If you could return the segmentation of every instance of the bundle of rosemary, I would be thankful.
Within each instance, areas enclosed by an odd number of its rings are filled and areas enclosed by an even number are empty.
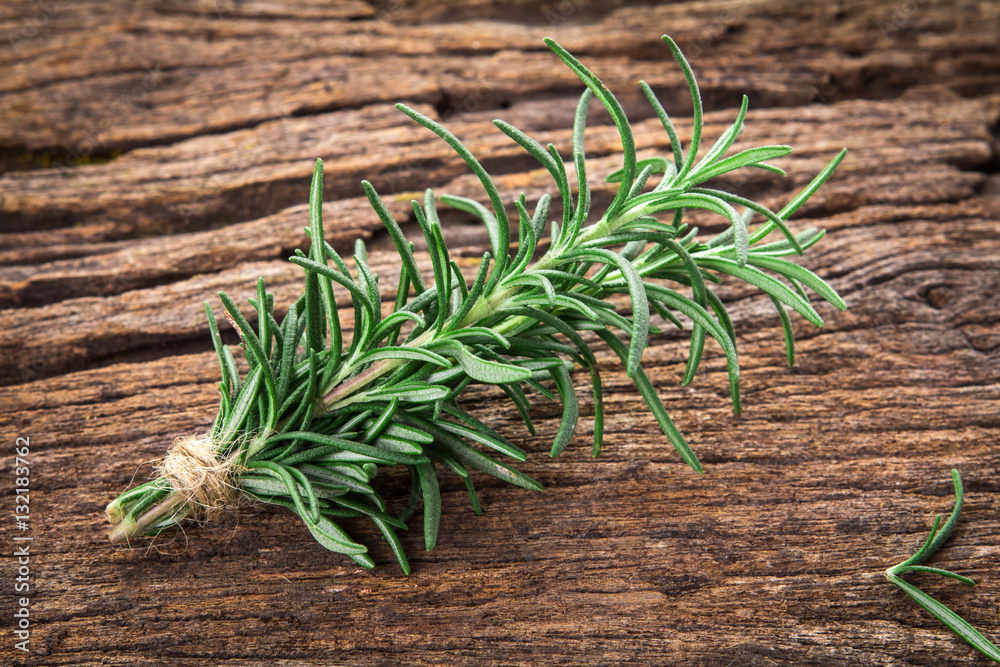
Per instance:
[[[475,512],[481,511],[471,477],[474,469],[531,490],[542,486],[494,455],[524,462],[526,452],[461,407],[457,399],[470,383],[497,385],[510,399],[533,434],[527,390],[562,403],[562,419],[550,451],[554,457],[571,444],[580,410],[570,370],[580,365],[590,373],[594,404],[593,455],[599,454],[603,442],[602,383],[591,345],[596,334],[619,357],[663,432],[688,465],[701,472],[700,462],[674,425],[640,364],[651,332],[650,310],[682,329],[681,316],[692,321],[690,349],[683,384],[693,381],[709,335],[724,349],[734,410],[740,411],[739,374],[735,333],[725,306],[710,287],[723,273],[745,281],[769,294],[783,325],[789,364],[795,353],[787,306],[819,327],[823,322],[806,295],[806,287],[841,309],[845,303],[820,277],[782,257],[801,253],[824,236],[816,228],[793,233],[785,221],[826,181],[846,154],[842,152],[778,213],[738,195],[705,186],[713,178],[747,166],[785,174],[767,161],[791,153],[789,146],[763,146],[726,155],[745,125],[746,96],[735,121],[701,158],[702,104],[694,73],[674,42],[663,36],[688,82],[694,106],[694,130],[685,155],[672,121],[647,83],[640,86],[669,137],[672,156],[638,160],[630,125],[618,101],[584,65],[551,39],[545,42],[586,85],[575,114],[571,163],[576,180],[575,197],[564,159],[553,144],[544,146],[502,120],[495,125],[539,161],[555,181],[562,214],[550,220],[551,195],[543,195],[530,211],[524,194],[515,203],[518,242],[512,251],[510,219],[495,184],[471,152],[442,125],[399,103],[398,109],[449,143],[480,180],[490,203],[428,192],[412,209],[429,249],[434,281],[426,280],[404,235],[370,183],[362,183],[369,200],[395,244],[402,264],[392,314],[382,316],[379,281],[369,268],[364,243],[356,242],[352,269],[324,239],[322,220],[322,163],[317,161],[310,194],[309,254],[298,251],[290,260],[305,270],[305,290],[278,322],[272,296],[258,280],[254,328],[226,293],[219,293],[227,316],[240,335],[250,370],[241,376],[230,349],[222,343],[211,307],[205,306],[222,376],[220,411],[209,434],[179,440],[159,466],[160,477],[121,494],[107,509],[113,542],[163,531],[188,519],[205,519],[242,498],[285,507],[298,516],[321,545],[373,568],[367,549],[338,526],[338,518],[368,516],[389,542],[404,571],[410,572],[397,532],[422,502],[425,547],[434,548],[440,519],[439,475],[447,471],[464,480]],[[611,115],[621,136],[624,166],[607,179],[620,185],[607,211],[593,216],[584,153],[584,131],[589,103],[595,95]],[[471,284],[448,254],[438,215],[439,202],[478,217],[489,231],[490,245]],[[411,501],[399,516],[391,513],[372,481],[379,466],[406,466],[411,482]],[[727,231],[704,241],[684,220],[685,211],[698,208],[723,217]],[[343,333],[334,294],[345,289],[353,299],[354,327],[348,341]],[[620,313],[607,299],[628,294],[631,313]],[[546,234],[551,239],[544,253],[535,250]],[[751,229],[753,215],[760,215],[763,223]]]

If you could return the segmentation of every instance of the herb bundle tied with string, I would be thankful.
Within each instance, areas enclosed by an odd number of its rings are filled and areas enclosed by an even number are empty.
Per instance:
[[[550,218],[551,194],[541,196],[531,211],[523,193],[509,211],[485,168],[447,128],[402,104],[397,108],[448,143],[478,177],[489,203],[428,191],[412,209],[427,244],[433,280],[421,273],[411,245],[371,184],[362,182],[368,198],[394,243],[402,264],[392,312],[383,317],[378,279],[370,270],[363,242],[356,242],[352,269],[324,239],[322,220],[322,163],[317,161],[310,194],[309,251],[289,258],[306,271],[304,292],[278,321],[272,296],[258,280],[255,328],[225,293],[219,293],[226,315],[239,334],[249,370],[241,375],[229,346],[223,345],[211,307],[205,305],[222,375],[220,410],[209,433],[180,439],[158,467],[158,477],[123,493],[107,507],[113,542],[158,533],[190,519],[206,520],[243,499],[285,507],[299,517],[320,545],[373,568],[368,549],[337,524],[344,517],[368,517],[391,546],[404,572],[410,569],[397,533],[421,505],[426,549],[435,546],[441,511],[439,474],[455,474],[465,483],[475,512],[481,511],[472,480],[475,470],[527,489],[541,490],[539,483],[506,461],[525,461],[526,452],[459,405],[458,398],[469,383],[496,385],[509,398],[533,435],[528,390],[562,404],[562,416],[550,452],[556,457],[572,442],[581,410],[571,372],[579,367],[588,371],[593,390],[593,455],[600,453],[603,440],[602,382],[591,345],[599,339],[618,356],[666,437],[688,465],[701,472],[698,459],[672,421],[640,363],[653,327],[650,311],[680,329],[689,320],[691,340],[683,384],[693,381],[709,336],[724,350],[734,411],[740,412],[739,371],[735,331],[725,305],[710,287],[724,274],[749,283],[770,296],[783,326],[789,365],[795,357],[789,307],[819,327],[823,321],[810,303],[807,288],[841,309],[846,306],[833,289],[814,273],[782,257],[801,253],[824,237],[820,229],[793,232],[785,221],[827,180],[846,154],[842,152],[777,213],[749,199],[704,185],[709,180],[745,167],[785,174],[767,161],[790,154],[790,146],[763,146],[728,154],[745,126],[746,96],[734,122],[700,158],[703,124],[701,99],[693,71],[672,39],[663,36],[688,82],[694,108],[692,135],[685,152],[672,121],[647,83],[640,84],[669,138],[671,156],[638,159],[630,125],[619,102],[583,64],[551,39],[545,43],[586,84],[575,113],[570,167],[552,143],[544,146],[503,120],[494,124],[535,158],[553,177],[562,214]],[[607,179],[620,185],[609,207],[598,216],[593,214],[583,145],[587,108],[595,96],[610,114],[620,134],[624,165]],[[484,223],[491,242],[474,277],[464,275],[445,244],[438,213],[439,203],[470,213]],[[411,500],[402,513],[392,513],[372,481],[379,467],[405,466],[410,476]],[[725,232],[704,240],[683,219],[692,208],[719,215],[728,225]],[[334,295],[345,290],[353,301],[354,329],[348,337],[342,329]],[[630,312],[620,312],[608,299],[627,294]],[[516,213],[516,248],[512,250],[510,213]],[[536,250],[547,236],[547,250]]]

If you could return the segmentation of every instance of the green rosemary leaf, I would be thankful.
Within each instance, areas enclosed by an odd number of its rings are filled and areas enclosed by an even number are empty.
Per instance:
[[[369,494],[375,494],[375,490],[368,484],[343,474],[324,466],[309,464],[303,464],[298,468],[309,478],[311,482],[336,486],[362,493]]]
[[[250,372],[240,388],[218,437],[221,442],[230,442],[242,427],[256,401],[258,394],[258,388],[262,374],[260,366]]]
[[[444,420],[431,420],[437,428],[473,442],[482,444],[519,461],[525,461],[527,457],[525,452],[502,438],[498,438],[489,433]],[[446,409],[443,405],[442,410]]]
[[[373,319],[368,325],[372,327],[377,326],[381,320],[381,311],[380,307],[381,301],[377,278],[372,272],[368,264],[366,247],[361,239],[356,240],[356,250],[354,256],[355,261],[358,271],[360,288],[367,290],[369,297],[369,301],[373,306],[371,314]]]
[[[577,311],[585,317],[595,321],[599,318],[598,314],[583,301],[581,294],[576,293],[572,293],[572,296],[565,294],[557,294],[555,300],[556,307]],[[549,302],[548,297],[541,295],[528,294],[513,300],[510,305],[515,306],[541,306],[548,307]],[[497,315],[506,315],[508,311],[500,310]]]
[[[889,576],[890,581],[902,590],[921,606],[962,638],[971,646],[987,657],[1000,663],[1000,649],[960,616],[936,599],[899,577]]]
[[[436,316],[432,328],[440,332],[448,316],[449,308],[449,296],[451,285],[451,276],[446,253],[443,247],[443,242],[432,225],[428,221],[419,203],[413,199],[412,208],[428,247],[428,251],[432,262],[435,286],[435,292],[437,303]]]
[[[843,149],[823,170],[784,207],[778,212],[778,216],[786,220],[800,208],[830,177],[846,156],[847,150]],[[761,226],[750,239],[752,244],[765,237],[775,228],[772,222]]]
[[[467,476],[462,478],[470,499],[470,503],[475,514],[478,516],[483,513],[471,476]]]
[[[649,170],[646,178],[654,174],[670,174],[671,178],[675,170],[674,164],[662,157],[655,157],[638,160],[636,164],[637,169],[644,171]],[[605,182],[612,183],[620,183],[624,173],[624,169],[618,169],[609,174],[605,179]],[[629,198],[631,199],[637,196],[637,190],[634,186]]]
[[[502,250],[507,250],[501,245],[503,241],[496,216],[480,203],[474,200],[454,195],[445,194],[440,197],[441,202],[460,210],[476,215],[485,225],[490,242],[492,257],[499,257]]]
[[[219,296],[226,310],[232,318],[240,332],[248,353],[253,357],[261,369],[261,374],[266,387],[267,400],[269,408],[267,427],[272,428],[277,419],[277,386],[271,369],[260,342],[250,326],[231,299],[223,292],[219,292]],[[262,415],[262,419],[266,416]]]
[[[654,300],[650,300],[650,303],[660,316],[662,318],[672,323],[679,331],[684,329],[683,322],[678,318],[660,302]]]
[[[688,84],[693,106],[693,123],[692,138],[689,146],[688,155],[678,172],[674,180],[679,181],[683,179],[691,169],[699,149],[703,122],[703,110],[701,98],[695,75],[688,62],[673,39],[663,34],[662,39],[670,49]]]
[[[631,338],[633,331],[632,323],[616,312],[599,309],[594,312],[594,319],[607,326],[616,327],[623,331]],[[627,289],[623,289],[622,292],[627,292]]]
[[[475,469],[522,488],[539,491],[543,490],[542,485],[529,476],[499,462],[471,447],[460,439],[436,428],[428,422],[415,417],[408,417],[425,430],[435,435],[435,443],[460,462],[470,468]]]
[[[649,178],[653,172],[653,167],[650,165],[645,166],[647,167],[642,168],[638,175],[635,177],[632,188],[629,193],[628,197],[631,198],[639,195],[645,187]]]
[[[530,416],[530,404],[524,393],[516,383],[502,383],[498,385],[513,402],[530,435],[535,436],[536,432],[533,422]]]
[[[320,449],[310,451],[311,456],[304,456],[300,458],[286,461],[286,465],[292,465],[301,461],[310,461],[318,459],[325,459],[329,460],[328,455],[343,451],[365,455],[366,460],[388,464],[396,463],[414,465],[426,462],[423,457],[400,454],[353,441],[349,439],[326,435],[305,431],[278,434],[271,439],[272,443],[280,441],[293,439],[306,441],[324,446]]]
[[[449,264],[451,273],[455,278],[458,289],[452,291],[452,301],[450,309],[453,313],[458,310],[467,299],[469,292],[465,277],[458,263],[454,260],[450,260]]]
[[[316,541],[328,550],[349,555],[361,555],[367,553],[367,548],[353,541],[335,524],[325,517],[321,516],[318,521],[312,523],[306,522],[307,527]],[[367,567],[374,567],[374,562],[369,560],[361,563]]]
[[[324,464],[336,464],[340,465],[345,464],[380,465],[386,464],[386,459],[381,456],[372,456],[335,448],[329,448],[329,453],[325,454],[318,459],[314,459],[311,463]],[[417,457],[421,460],[426,459],[426,456],[422,457]]]
[[[619,190],[605,215],[608,219],[614,217],[622,206],[631,187],[635,172],[635,146],[629,122],[621,106],[605,85],[578,60],[551,38],[545,38],[545,43],[584,83],[606,108],[616,125],[622,142],[624,170]]]
[[[294,481],[293,483],[289,485],[289,490],[293,489],[297,492],[298,486],[302,486],[306,493],[309,503],[309,520],[315,522],[319,520],[320,516],[319,502],[313,485],[305,474],[301,471],[295,468],[286,468],[287,472]],[[264,463],[272,463],[270,462],[261,462]]]
[[[284,340],[288,342],[283,345],[279,368],[278,385],[278,392],[279,401],[284,401],[288,399],[290,385],[295,367],[296,345],[295,336],[298,322],[296,305],[292,303],[283,321],[284,331]],[[279,409],[278,413],[283,414],[284,410]]]
[[[415,261],[411,248],[398,224],[386,207],[370,182],[363,180],[361,184],[372,207],[383,223],[395,245],[400,258],[415,291],[418,295],[426,289]]]
[[[556,291],[551,282],[545,275],[537,273],[524,274],[512,279],[508,279],[505,283],[508,287],[532,286],[541,288],[547,300],[548,308],[555,309],[557,296]]]
[[[214,348],[218,357],[223,385],[227,388],[223,395],[227,393],[234,395],[238,392],[239,373],[231,356],[225,354],[226,349],[222,341],[215,319],[213,311],[209,303],[205,302],[204,307]]]
[[[533,234],[531,250],[528,255],[529,259],[533,256],[538,243],[542,238],[551,207],[552,196],[546,193],[539,198],[532,216],[532,230]]]
[[[713,311],[729,338],[735,350],[736,346],[736,336],[733,324],[726,308],[724,304],[715,293],[710,290],[706,290],[706,294]]]
[[[567,447],[575,432],[579,416],[579,405],[575,390],[568,372],[565,367],[560,365],[550,371],[559,393],[560,398],[563,404],[563,412],[559,428],[554,439],[549,456],[555,457],[562,453]]]
[[[689,466],[698,473],[703,473],[703,467],[682,435],[677,429],[644,371],[640,368],[637,374],[631,378],[664,434]],[[627,349],[615,335],[607,331],[596,332],[624,362],[628,354]]]
[[[519,215],[519,245],[518,250],[509,270],[509,275],[517,275],[525,269],[533,256],[538,240],[534,232],[535,222],[527,212],[523,203],[518,201],[516,205]],[[547,215],[548,199],[544,198],[539,202],[539,210],[543,207]]]
[[[331,499],[332,503],[358,512],[372,519],[378,519],[390,526],[405,530],[407,529],[406,524],[400,520],[387,514],[383,511],[359,499],[346,495]]]
[[[275,497],[285,495],[287,490],[283,482],[274,477],[259,475],[246,474],[241,476],[240,485],[241,489],[262,497]]]
[[[726,170],[715,172],[713,166],[728,150],[736,139],[742,132],[744,128],[743,122],[748,108],[748,98],[745,94],[742,99],[741,106],[736,119],[732,125],[723,133],[712,147],[694,167],[687,178],[683,182],[688,183],[707,181],[713,175],[724,174]]]
[[[315,470],[320,470],[335,473],[345,480],[349,480],[362,485],[366,485],[377,476],[377,465],[366,463],[361,465],[349,463],[335,462],[324,460],[315,460],[307,464],[300,466],[307,475],[319,475]],[[356,489],[358,493],[374,497],[379,495],[370,488],[366,489]],[[314,480],[327,486],[332,486],[332,481]]]
[[[336,269],[346,276],[350,276],[350,272],[346,264],[337,252],[328,242],[324,241],[324,247],[327,260],[333,260]]]
[[[472,342],[476,342],[485,341],[489,343],[495,343],[505,349],[510,348],[510,341],[495,330],[487,327],[471,326],[459,329],[455,329],[439,336],[439,340],[453,339],[457,340],[462,339]]]
[[[563,208],[562,228],[565,228],[570,222],[574,214],[574,208],[570,191],[569,183],[564,162],[558,150],[553,144],[549,143],[547,146],[548,151],[553,158],[558,171],[558,175],[555,180],[559,189]],[[560,226],[558,222],[553,219],[551,230],[551,245],[558,246],[561,241]]]
[[[442,464],[446,469],[464,480],[468,478],[470,473],[461,463],[449,455],[439,450],[428,450],[428,457],[433,461]]]
[[[771,223],[778,228],[785,237],[787,243],[800,256],[803,252],[803,247],[782,218],[767,208],[753,201],[727,192],[706,188],[692,188],[691,193],[704,194],[715,197],[730,204],[740,205],[749,209],[748,213],[758,212],[768,218]],[[744,214],[743,219],[744,227],[749,223],[748,216]],[[748,237],[748,246],[752,243]],[[751,252],[757,252],[756,248]]]
[[[380,323],[373,332],[369,341],[370,346],[376,345],[384,339],[387,345],[396,345],[403,323],[403,318],[418,322],[422,326],[426,323],[418,316],[401,310],[406,303],[411,283],[406,265],[400,267],[400,272],[397,287],[396,297],[393,306],[393,312]],[[391,320],[390,324],[386,327],[385,320]],[[391,319],[397,314],[401,318]]]
[[[765,244],[755,245],[752,250],[752,254],[759,256],[786,256],[796,252],[785,238],[771,243]],[[825,230],[810,227],[796,234],[796,240],[803,251],[807,250],[814,245],[826,235]]]
[[[752,256],[748,261],[751,265],[767,269],[808,286],[820,296],[841,310],[846,310],[847,306],[839,295],[824,281],[810,270],[788,261],[772,257],[760,256]]]
[[[404,401],[418,403],[422,403],[446,398],[450,391],[445,387],[416,382],[395,385],[386,388],[370,392],[368,397],[379,400],[390,400],[394,398]]]
[[[704,351],[705,335],[705,329],[696,323],[692,330],[688,361],[686,365],[684,374],[681,381],[681,386],[687,386],[691,384],[695,377]]]
[[[788,275],[784,276],[788,282],[802,299],[806,301],[810,301],[811,300],[808,294],[802,284],[798,280]]]
[[[308,378],[301,391],[296,390],[286,402],[287,408],[283,406],[281,413],[285,414],[295,403],[294,399],[298,399],[298,404],[295,408],[290,418],[284,421],[280,430],[285,431],[295,430],[306,425],[311,419],[311,413],[314,405],[312,400],[316,393],[319,380],[318,376],[317,353],[310,349],[308,363]],[[258,452],[252,447],[249,451],[251,457]]]
[[[789,317],[782,303],[774,297],[769,295],[770,298],[780,319],[786,345],[786,353],[788,368],[794,367],[795,353],[795,342],[793,326]]]
[[[594,418],[592,456],[596,458],[601,452],[603,445],[604,422],[603,407],[603,394],[601,377],[596,365],[592,365],[589,370],[591,378],[594,408],[595,413]]]
[[[794,309],[816,326],[822,326],[823,320],[809,303],[799,295],[776,279],[752,266],[739,266],[737,262],[719,257],[698,257],[697,261],[700,266],[735,276],[761,289],[778,300]]]
[[[695,261],[684,247],[672,240],[668,240],[664,245],[674,251],[684,264],[689,276],[695,302],[705,310],[708,304],[707,291],[703,281],[701,271]],[[693,381],[703,353],[705,338],[705,329],[700,323],[695,322],[692,332],[688,362],[682,380],[682,386],[687,386]]]
[[[298,514],[309,524],[318,522],[320,518],[317,499],[311,485],[303,477],[297,480],[294,473],[302,474],[294,468],[290,468],[270,461],[253,461],[246,466],[252,470],[257,470],[273,476],[283,484],[294,504]],[[306,492],[311,507],[306,508],[299,489],[300,483]]]
[[[424,449],[418,445],[407,440],[393,437],[388,435],[383,435],[374,440],[372,444],[380,449],[406,454],[420,456],[425,455]]]
[[[540,275],[544,276],[559,286],[560,291],[564,290],[568,290],[571,286],[578,285],[589,288],[593,290],[601,290],[602,286],[597,282],[571,272],[552,269],[533,269],[532,274]]]
[[[330,351],[332,358],[327,375],[331,375],[339,363],[342,344],[342,336],[338,310],[330,281],[317,276],[311,282],[307,277],[307,309],[310,320],[309,329],[311,337],[310,347],[318,352],[325,348],[322,327],[324,323],[330,336]],[[311,184],[309,200],[310,224],[308,230],[311,241],[309,258],[318,264],[327,265],[327,257],[322,218],[323,166],[321,159],[317,159]],[[339,259],[335,252],[329,253],[338,261]]]
[[[589,183],[587,177],[584,141],[587,113],[592,94],[589,88],[584,90],[578,102],[576,109],[573,128],[573,163],[576,174],[578,190],[577,201],[571,221],[563,230],[562,244],[568,245],[575,244],[581,228],[589,213],[591,201]],[[628,186],[621,185],[619,193]]]
[[[384,410],[378,413],[375,419],[369,424],[366,423],[366,428],[363,436],[361,440],[364,444],[370,444],[384,432],[390,424],[391,420],[398,408],[399,403],[398,399],[391,399]]]
[[[561,366],[566,366],[567,362],[557,357],[551,357],[543,356],[539,358],[517,360],[514,363],[519,366],[531,370],[534,378],[548,377],[551,369]],[[552,400],[556,400],[553,394],[549,394],[552,398]],[[572,368],[572,364],[570,362],[567,367]]]
[[[974,587],[975,583],[972,579],[943,569],[925,566],[915,565],[899,567],[894,568],[896,574],[902,574],[912,572],[916,572],[934,574],[945,577],[954,579],[970,587]]]
[[[420,482],[424,507],[424,533],[426,550],[431,552],[436,544],[441,514],[441,500],[436,471],[432,463],[426,463],[415,466]]]
[[[726,218],[731,224],[736,240],[736,245],[735,249],[740,266],[744,265],[749,252],[750,240],[745,221],[729,203],[717,197],[696,193],[688,193],[682,196],[671,190],[643,195],[632,200],[629,207],[633,210],[638,210],[645,214],[684,208],[701,208],[718,214]]]
[[[430,344],[433,348],[455,357],[464,370],[473,378],[481,382],[495,384],[522,381],[530,377],[530,372],[519,367],[483,359],[472,354],[466,346],[454,340],[446,340]]]
[[[673,172],[675,175],[683,162],[683,156],[682,147],[675,128],[667,113],[651,88],[645,81],[640,81],[639,83],[643,93],[649,102],[668,135],[674,159],[673,166]]]
[[[610,251],[602,249],[591,249],[567,253],[566,258],[593,261],[616,266],[627,283],[629,293],[632,303],[632,324],[631,339],[626,367],[627,375],[632,378],[637,372],[640,366],[642,353],[645,348],[649,331],[649,308],[644,284],[641,278],[629,261]]]
[[[676,234],[672,231],[655,231],[643,230],[637,231],[626,230],[602,237],[578,244],[579,249],[599,248],[624,244],[637,244],[632,250],[641,249],[644,244],[651,242],[662,244],[673,239]],[[622,254],[623,258],[629,259]]]
[[[509,247],[509,222],[499,192],[492,180],[476,158],[472,154],[452,133],[443,126],[404,104],[399,103],[396,107],[417,122],[429,129],[440,137],[453,148],[466,163],[478,178],[486,191],[493,205],[494,213],[497,221],[498,239],[496,244],[498,251],[495,255],[496,267],[494,271],[494,276],[498,281],[507,260],[505,249]],[[488,293],[492,291],[493,283],[491,282],[486,291]]]
[[[713,165],[697,173],[698,182],[703,182],[722,174],[727,173],[739,168],[757,165],[765,160],[790,154],[792,150],[790,146],[764,146],[746,150],[719,161]]]
[[[409,575],[412,571],[402,545],[394,530],[384,521],[376,517],[372,517],[373,521],[388,542],[404,574]]]
[[[430,231],[435,240],[434,246],[439,256],[439,262],[443,276],[442,285],[438,286],[439,293],[444,296],[444,306],[439,305],[439,311],[434,327],[439,334],[442,330],[449,316],[451,304],[449,299],[453,284],[452,264],[439,227],[431,227]]]
[[[493,121],[494,125],[523,148],[537,160],[552,176],[557,183],[560,178],[559,169],[554,158],[541,144],[517,128],[502,120],[497,119]]]
[[[646,289],[650,298],[661,302],[671,308],[680,312],[693,321],[704,327],[723,348],[726,355],[730,387],[735,412],[739,414],[740,410],[739,389],[739,365],[735,346],[727,331],[711,318],[710,314],[699,304],[668,288],[653,284],[646,283]]]
[[[391,314],[382,320],[369,337],[369,345],[375,345],[391,334],[396,332],[408,321],[413,321],[423,325],[424,319],[412,312],[397,309],[397,311]]]
[[[446,368],[452,365],[450,361],[438,354],[429,350],[415,347],[403,346],[387,346],[378,348],[359,357],[355,362],[358,366],[384,359],[409,359],[426,361]]]
[[[938,531],[940,517],[936,517],[934,525],[926,542],[916,554],[899,565],[899,567],[906,567],[921,564],[934,554],[949,539],[957,524],[964,502],[964,489],[959,472],[953,468],[952,473],[954,490],[956,498],[955,504],[952,512],[944,526]]]
[[[384,434],[394,437],[405,439],[412,443],[419,444],[429,444],[433,442],[434,438],[430,434],[415,427],[399,423],[392,423],[384,430]]]
[[[376,306],[371,302],[368,292],[364,290],[349,276],[327,266],[306,258],[292,257],[288,260],[305,268],[307,272],[321,275],[339,284],[350,292],[356,306],[364,310],[357,310],[356,327],[367,317],[367,321],[374,322],[376,318],[374,312]]]
[[[526,460],[526,453],[499,433],[474,416],[454,406],[444,405],[442,410],[448,414],[455,417],[476,429],[481,435],[494,441],[494,444],[488,445],[500,451],[502,450],[510,456],[521,461]]]
[[[452,316],[450,328],[458,327],[462,325],[469,314],[471,310],[481,297],[485,286],[490,262],[490,255],[487,251],[482,258],[477,274],[469,291],[460,307],[455,312]]]

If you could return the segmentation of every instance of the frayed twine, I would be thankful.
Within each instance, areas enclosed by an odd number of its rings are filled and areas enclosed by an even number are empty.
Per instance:
[[[183,499],[188,508],[190,518],[199,521],[210,521],[226,510],[237,507],[242,495],[233,480],[241,470],[235,454],[224,460],[219,460],[214,443],[208,434],[179,436],[175,439],[173,445],[164,458],[156,464],[156,472],[168,480],[174,489]]]

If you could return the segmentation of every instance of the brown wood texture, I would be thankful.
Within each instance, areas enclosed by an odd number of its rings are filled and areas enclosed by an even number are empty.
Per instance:
[[[1000,150],[1000,7],[996,3],[911,0],[822,3],[704,0],[647,6],[637,2],[394,0],[11,2],[0,7],[0,417],[3,514],[2,663],[36,665],[689,665],[701,667],[991,665],[886,581],[881,572],[917,549],[935,514],[951,511],[950,467],[962,471],[968,495],[960,528],[933,563],[975,578],[976,590],[926,576],[917,581],[994,639],[1000,639]],[[637,92],[640,77],[656,87],[687,141],[692,123],[684,81],[658,37],[666,31],[687,53],[703,87],[709,141],[732,121],[744,91],[752,104],[741,146],[788,142],[797,151],[779,162],[789,175],[741,174],[720,184],[779,207],[845,145],[852,151],[836,175],[794,219],[794,227],[823,226],[830,234],[799,261],[829,280],[850,305],[847,313],[820,304],[821,330],[797,318],[797,365],[787,369],[779,323],[765,296],[727,281],[719,288],[738,329],[745,413],[732,416],[721,351],[711,344],[696,383],[680,388],[688,340],[678,331],[653,337],[643,362],[672,415],[707,467],[700,477],[681,464],[612,354],[598,347],[608,410],[604,454],[591,459],[589,378],[575,374],[585,411],[571,449],[554,461],[546,453],[559,416],[549,403],[535,409],[538,437],[526,435],[512,406],[497,392],[470,389],[465,405],[531,452],[522,468],[547,486],[536,494],[477,477],[485,515],[475,517],[457,480],[444,484],[442,531],[436,550],[423,552],[419,519],[404,538],[415,572],[403,577],[385,544],[365,524],[351,524],[380,566],[370,573],[319,547],[301,524],[280,510],[253,510],[128,547],[108,544],[103,508],[180,435],[206,429],[216,413],[218,372],[201,306],[221,289],[243,300],[263,275],[281,308],[300,290],[301,271],[284,260],[302,246],[312,159],[326,160],[326,233],[340,251],[364,236],[383,285],[394,285],[399,265],[358,184],[371,179],[412,232],[407,202],[425,187],[482,198],[478,185],[448,147],[390,107],[402,100],[442,119],[481,157],[507,197],[552,191],[545,173],[488,122],[499,116],[565,149],[579,83],[541,43],[550,34],[583,59],[624,102],[641,155],[668,152],[666,137]],[[31,438],[32,634],[29,656],[13,649],[14,438]],[[594,113],[588,135],[593,181],[621,164],[610,117]],[[474,266],[486,245],[485,233],[462,215],[448,215],[445,231],[461,262]],[[379,480],[395,505],[405,504],[403,479]],[[610,202],[609,186],[599,187],[594,205]]]

